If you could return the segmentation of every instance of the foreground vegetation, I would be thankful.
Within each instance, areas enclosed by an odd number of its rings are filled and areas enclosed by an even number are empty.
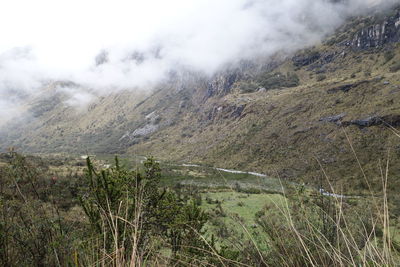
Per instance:
[[[284,185],[284,194],[255,192],[250,192],[239,187],[221,188],[176,184],[162,180],[171,178],[172,173],[164,177],[159,164],[151,158],[131,170],[116,160],[112,167],[99,168],[101,163],[88,158],[85,163],[78,160],[46,160],[36,157],[25,157],[13,152],[1,154],[0,167],[0,261],[2,266],[350,266],[394,266],[399,260],[400,245],[396,239],[398,229],[391,213],[386,192],[389,177],[383,172],[382,178],[382,197],[358,198],[346,198],[330,197],[300,186]]]

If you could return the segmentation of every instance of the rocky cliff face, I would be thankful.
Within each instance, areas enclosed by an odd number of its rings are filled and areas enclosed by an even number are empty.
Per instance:
[[[364,49],[384,46],[385,45],[391,43],[400,42],[400,12],[398,8],[396,14],[392,16],[384,18],[383,21],[374,24],[364,28],[362,30],[355,34],[354,38],[347,44],[351,46],[358,49]]]
[[[231,71],[233,72],[222,73],[215,75],[208,83],[206,97],[207,98],[214,96],[218,96],[225,95],[230,92],[230,90],[234,83],[241,78],[241,76],[240,72],[236,71]]]

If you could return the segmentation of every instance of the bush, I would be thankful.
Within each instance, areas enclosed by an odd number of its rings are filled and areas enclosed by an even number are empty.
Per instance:
[[[386,200],[380,203],[374,199],[370,201],[357,202],[350,205],[350,200],[337,197],[331,197],[325,196],[321,193],[309,194],[302,188],[288,188],[284,203],[275,202],[265,206],[262,210],[256,213],[254,219],[257,224],[249,226],[255,230],[247,229],[239,217],[231,216],[233,220],[246,229],[247,236],[236,233],[225,237],[229,244],[235,244],[228,255],[223,248],[220,253],[226,257],[249,266],[380,266],[395,266],[398,261],[397,243],[389,241],[391,235],[388,220]],[[266,249],[260,249],[265,244]]]
[[[290,87],[295,87],[299,85],[300,84],[300,80],[296,73],[288,73],[285,75],[279,72],[275,73],[266,73],[262,75],[258,78],[258,80],[261,86],[267,89],[285,88]]]
[[[316,76],[316,80],[319,82],[325,80],[327,78],[326,75],[322,74],[320,74]]]
[[[95,265],[114,266],[130,266],[153,260],[154,253],[159,253],[159,248],[168,249],[172,252],[168,260],[179,262],[191,263],[209,257],[210,248],[203,239],[203,228],[209,217],[199,206],[202,200],[198,197],[194,200],[181,199],[174,191],[160,188],[159,183],[161,176],[159,164],[151,158],[144,163],[143,170],[128,170],[120,166],[117,158],[115,167],[98,171],[88,158],[85,179],[77,175],[62,177],[51,175],[51,169],[38,158],[27,158],[15,153],[11,153],[5,157],[1,157],[2,161],[7,161],[7,165],[0,165],[0,266],[91,266]]]
[[[241,93],[251,93],[257,91],[257,89],[260,87],[256,84],[251,82],[238,82],[237,85],[238,88]]]
[[[387,181],[383,180],[382,204],[378,196],[365,198],[357,197],[353,199],[327,196],[308,187],[287,184],[284,196],[255,213],[251,223],[223,208],[221,202],[205,198],[207,203],[217,205],[208,215],[199,206],[202,201],[197,191],[190,189],[188,196],[182,197],[174,191],[161,188],[159,184],[162,178],[159,164],[151,157],[139,169],[131,170],[121,167],[116,157],[114,167],[98,170],[89,158],[84,177],[77,176],[53,177],[49,175],[51,168],[38,158],[27,158],[11,152],[5,156],[0,154],[0,160],[8,164],[0,166],[0,266],[209,266],[395,266],[399,258],[399,244],[392,240],[394,224],[389,223],[391,216],[396,220],[398,214],[389,213],[386,185]],[[251,203],[237,201],[237,207],[247,206],[250,213]],[[71,199],[71,204],[65,205],[63,198]],[[74,180],[69,184],[65,182],[63,178]],[[397,199],[395,212],[399,212]],[[176,191],[183,191],[180,185]],[[222,239],[215,240],[214,235]],[[79,202],[74,198],[79,195]]]
[[[389,68],[390,72],[396,72],[400,70],[400,62],[398,62],[394,64]]]
[[[48,166],[38,158],[24,157],[16,153],[12,152],[8,154],[6,167],[0,167],[0,266],[57,266],[62,265],[67,266],[73,263],[72,255],[73,251],[71,240],[78,227],[83,227],[77,222],[73,225],[62,217],[62,206],[69,207],[74,203],[71,193],[75,180],[69,176],[71,184],[65,187],[61,177],[51,177]]]
[[[391,60],[395,57],[395,54],[393,50],[387,50],[389,51],[385,51],[384,55],[385,63],[389,62]]]
[[[110,255],[116,253],[114,260],[115,265],[125,265],[133,261],[140,265],[145,258],[151,257],[151,249],[159,237],[166,242],[166,246],[171,248],[174,259],[183,254],[187,254],[193,257],[204,254],[192,249],[197,248],[207,249],[200,235],[203,227],[207,220],[207,216],[199,207],[196,201],[185,202],[172,191],[159,189],[159,183],[161,176],[161,171],[159,165],[153,158],[149,158],[144,164],[144,173],[137,171],[129,171],[121,168],[116,157],[115,167],[97,172],[91,161],[87,159],[87,171],[86,176],[89,186],[88,190],[81,197],[81,204],[90,221],[92,232],[91,240],[95,240],[95,244],[100,244],[97,254],[106,253]]]

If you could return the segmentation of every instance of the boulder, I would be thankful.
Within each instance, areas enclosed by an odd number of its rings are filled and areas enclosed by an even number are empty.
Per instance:
[[[338,124],[340,124],[340,122],[346,115],[346,113],[342,113],[337,115],[332,116],[324,117],[319,120],[319,121],[326,122],[330,122]]]

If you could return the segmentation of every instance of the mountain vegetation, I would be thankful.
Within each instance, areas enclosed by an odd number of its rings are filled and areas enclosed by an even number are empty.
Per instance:
[[[21,121],[15,120],[1,133],[0,144],[4,147],[15,147],[29,153],[104,153],[152,154],[163,160],[178,162],[187,162],[262,172],[274,177],[314,184],[320,174],[320,163],[331,177],[336,189],[363,190],[363,173],[355,170],[359,168],[354,153],[355,151],[368,177],[379,177],[379,171],[375,164],[389,155],[393,172],[398,172],[399,153],[398,140],[393,131],[397,132],[400,121],[398,61],[399,57],[399,8],[393,11],[352,18],[323,42],[289,56],[277,55],[273,58],[242,62],[228,67],[211,77],[187,71],[175,74],[151,92],[134,93],[127,91],[112,93],[95,101],[83,111],[76,110],[63,104],[63,95],[55,88],[69,85],[62,82],[49,85],[45,98],[41,96],[32,100],[28,117]]]
[[[240,193],[240,187],[229,191],[211,194],[209,190],[203,192],[189,187],[164,188],[159,184],[163,178],[159,164],[150,157],[139,169],[131,170],[121,166],[117,157],[113,167],[98,169],[88,157],[84,168],[82,160],[43,159],[36,157],[25,157],[13,152],[2,155],[1,177],[0,236],[0,260],[3,266],[184,266],[269,266],[273,265],[306,266],[364,265],[379,266],[393,265],[399,260],[400,250],[396,233],[390,227],[391,216],[388,210],[386,195],[381,199],[367,199],[331,197],[309,191],[303,187],[288,186],[285,195],[269,195]],[[68,168],[64,173],[53,176],[54,166]],[[264,205],[258,210],[252,203]],[[387,180],[382,176],[385,192]],[[252,205],[255,211],[247,212]],[[231,207],[234,201],[237,208]],[[239,211],[241,215],[230,212]]]
[[[352,17],[333,34],[315,45],[289,54],[283,51],[271,57],[240,61],[224,67],[212,75],[185,69],[172,73],[154,88],[143,90],[121,90],[103,95],[87,105],[78,108],[66,104],[67,88],[82,89],[81,85],[66,81],[48,82],[40,95],[28,97],[22,116],[1,127],[0,136],[0,204],[0,266],[397,266],[400,259],[400,97],[400,5],[393,10]],[[107,63],[108,55],[104,50],[95,63],[101,65]],[[135,53],[135,64],[141,64],[145,58]]]

